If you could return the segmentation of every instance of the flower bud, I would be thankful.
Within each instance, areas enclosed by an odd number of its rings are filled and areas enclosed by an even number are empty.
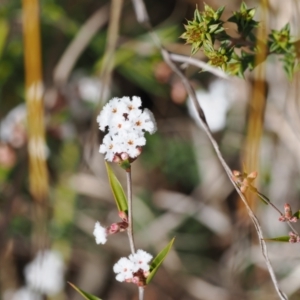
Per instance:
[[[107,229],[108,234],[114,234],[120,231],[120,227],[118,223],[114,223],[110,225]]]
[[[119,214],[118,214],[121,219],[126,222],[128,222],[128,218],[127,214],[123,211],[119,211]]]
[[[291,219],[292,217],[292,212],[291,207],[287,202],[284,206],[284,212],[285,216],[287,219]]]
[[[123,161],[128,159],[129,157],[128,153],[124,152],[121,153],[121,158]]]
[[[113,160],[111,160],[115,163],[119,163],[121,160],[121,159],[118,155],[114,155]]]

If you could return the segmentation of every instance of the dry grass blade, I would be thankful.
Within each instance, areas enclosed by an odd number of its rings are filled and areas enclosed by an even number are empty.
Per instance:
[[[29,177],[31,193],[36,200],[42,202],[44,201],[48,194],[48,175],[46,163],[45,127],[44,123],[43,92],[43,87],[41,59],[41,46],[40,37],[39,14],[39,6],[37,0],[23,0],[23,23],[24,45],[25,66],[26,88],[26,94],[28,125],[28,148],[30,172]]]
[[[107,23],[109,14],[109,6],[105,5],[96,11],[83,25],[76,36],[67,48],[61,57],[57,65],[54,69],[54,73],[53,77],[56,84],[61,84],[65,83],[68,79],[70,74],[78,59],[90,42],[99,29]]]
[[[36,202],[34,209],[34,216],[33,243],[35,250],[44,248],[47,243],[47,213],[46,202],[48,195],[49,188],[48,183],[48,171],[46,162],[45,127],[44,116],[43,93],[42,65],[41,56],[40,26],[39,21],[39,9],[38,0],[23,0],[23,24],[24,46],[25,73],[26,83],[27,124],[28,128],[28,146],[29,168],[29,178],[30,192],[33,198]]]

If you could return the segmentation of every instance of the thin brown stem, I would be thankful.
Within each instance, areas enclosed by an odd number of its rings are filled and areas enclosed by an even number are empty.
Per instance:
[[[139,300],[143,300],[144,298],[144,287],[139,287]]]
[[[263,255],[270,275],[274,286],[277,293],[281,300],[286,300],[289,298],[280,290],[277,279],[269,258],[266,244],[264,240],[262,229],[257,218],[248,203],[245,197],[234,180],[233,179],[233,175],[231,170],[224,159],[221,153],[218,145],[211,132],[207,123],[205,115],[199,103],[195,92],[188,79],[182,72],[174,63],[171,58],[170,53],[164,49],[160,42],[159,38],[153,31],[149,25],[149,18],[145,10],[143,15],[137,16],[138,21],[148,30],[150,35],[153,39],[154,43],[158,46],[161,52],[162,56],[165,61],[169,66],[178,76],[181,80],[188,94],[191,99],[199,117],[199,120],[215,151],[219,160],[225,171],[229,179],[233,185],[240,197],[246,207],[248,214],[252,221],[256,230],[258,236],[261,249]],[[141,7],[144,5],[142,0],[133,0],[133,3],[136,7],[139,2]]]

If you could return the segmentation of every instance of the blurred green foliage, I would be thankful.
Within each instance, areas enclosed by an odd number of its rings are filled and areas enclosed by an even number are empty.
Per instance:
[[[199,182],[199,174],[193,147],[191,143],[182,139],[170,137],[164,137],[158,133],[147,137],[147,144],[141,157],[143,163],[148,170],[154,170],[161,171],[167,181],[170,185],[175,186],[187,192],[191,191]]]

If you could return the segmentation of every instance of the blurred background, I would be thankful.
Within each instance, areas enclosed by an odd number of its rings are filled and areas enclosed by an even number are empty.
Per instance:
[[[116,282],[111,266],[121,257],[129,254],[128,236],[124,233],[109,237],[106,245],[96,245],[93,235],[94,223],[99,220],[104,227],[120,220],[108,182],[103,156],[98,151],[103,135],[98,129],[95,118],[109,98],[135,95],[142,98],[143,106],[154,112],[158,125],[158,132],[148,137],[142,155],[133,163],[134,225],[136,246],[156,255],[175,235],[176,239],[173,249],[150,285],[146,288],[145,299],[224,300],[278,299],[265,265],[253,226],[240,200],[223,170],[210,144],[195,117],[183,85],[164,62],[150,36],[137,21],[131,1],[53,0],[32,1],[1,0],[0,5],[0,300],[46,300],[82,299],[66,282],[72,282],[84,290],[106,300],[137,299],[136,285]],[[287,201],[295,211],[299,209],[300,124],[299,79],[297,74],[292,82],[288,82],[278,58],[271,57],[253,72],[245,74],[245,79],[222,79],[192,66],[184,69],[196,91],[212,131],[229,166],[236,170],[259,171],[254,185],[282,210]],[[174,53],[189,56],[191,48],[179,38],[188,19],[192,19],[195,8],[203,9],[203,2],[191,0],[147,0],[145,4],[153,27],[165,48]],[[300,267],[299,244],[269,242],[267,247],[282,290],[293,300],[300,299]],[[263,22],[257,34],[261,37],[272,29],[280,29],[289,21],[293,35],[299,37],[299,4],[297,0],[245,1],[248,6],[257,8],[256,19]],[[278,221],[278,213],[249,194],[249,202],[259,219],[266,237],[289,235],[287,225]],[[227,20],[242,1],[205,0],[214,9],[226,4],[223,20]],[[112,166],[125,188],[125,173],[116,166]],[[201,51],[194,58],[204,60]]]

